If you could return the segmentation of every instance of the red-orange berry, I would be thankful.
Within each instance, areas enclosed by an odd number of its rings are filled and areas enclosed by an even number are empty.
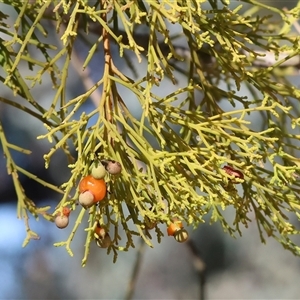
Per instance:
[[[67,217],[69,217],[70,213],[71,213],[71,209],[67,207],[63,207],[62,214]]]
[[[233,176],[236,178],[242,179],[243,181],[244,177],[244,176],[242,172],[233,168],[229,166],[225,166],[222,168],[228,175]],[[233,183],[240,183],[240,182],[233,179],[233,180],[230,181]]]

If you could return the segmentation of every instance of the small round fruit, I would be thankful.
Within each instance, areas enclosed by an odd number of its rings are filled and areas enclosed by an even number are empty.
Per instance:
[[[94,203],[98,202],[104,199],[106,195],[107,189],[105,181],[102,179],[95,179],[92,175],[88,175],[81,180],[79,184],[79,189],[80,193],[84,193],[84,192],[88,191],[92,193],[94,197]]]
[[[102,162],[106,169],[108,173],[110,173],[112,175],[116,175],[121,173],[122,169],[122,167],[120,163],[116,161],[112,160],[106,160],[102,161]]]
[[[55,218],[55,223],[58,228],[62,229],[67,227],[69,223],[69,217],[64,215],[57,215]]]
[[[187,241],[187,240],[189,236],[188,232],[183,228],[179,230],[174,233],[174,237],[176,241],[182,243],[186,241]]]
[[[168,236],[174,236],[175,233],[182,228],[183,228],[183,226],[182,222],[177,220],[173,220],[173,223],[170,224],[167,229]]]
[[[104,166],[100,163],[100,164],[97,165],[99,166],[95,166],[92,168],[91,175],[96,179],[102,179],[104,178],[106,174],[106,170]]]
[[[87,208],[93,205],[94,203],[94,196],[90,191],[86,191],[84,192],[79,195],[79,199],[78,199],[80,204],[84,207]]]
[[[108,248],[111,244],[111,240],[110,235],[106,232],[104,228],[101,227],[99,223],[97,223],[97,225],[94,231],[94,236],[97,246],[101,248]]]
[[[94,235],[95,239],[102,239],[104,238],[106,233],[105,229],[100,226],[99,222],[97,222],[97,224],[94,230]]]
[[[146,229],[151,230],[157,225],[157,222],[156,222],[152,220],[148,217],[146,216],[144,219],[144,221]]]
[[[107,232],[103,239],[96,239],[96,243],[98,247],[103,248],[108,248],[111,244],[111,239],[108,233]]]

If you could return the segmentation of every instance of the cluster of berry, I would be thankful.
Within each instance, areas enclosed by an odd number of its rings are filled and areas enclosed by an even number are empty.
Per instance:
[[[168,236],[173,236],[177,242],[185,242],[188,238],[189,236],[187,231],[183,227],[183,225],[181,221],[176,218],[174,218],[171,223],[170,222],[167,228],[167,232]],[[148,230],[150,230],[156,227],[158,222],[152,220],[146,216],[145,219],[145,228]]]
[[[107,173],[107,172],[112,175],[116,175],[121,173],[122,167],[120,163],[112,160],[103,160],[97,164],[99,165],[93,167],[90,175],[85,176],[80,182],[78,187],[80,192],[79,199],[79,203],[85,208],[89,208],[92,206],[105,199],[107,192],[107,187],[104,179]],[[111,241],[110,237],[106,230],[100,226],[99,222],[97,222],[94,232],[94,237],[99,247],[106,248],[110,245]],[[69,223],[69,216],[71,212],[71,208],[65,207],[61,211],[57,213],[55,219],[55,223],[58,228],[62,229],[67,227]]]
[[[107,186],[104,179],[107,173],[114,175],[120,174],[122,170],[122,167],[120,163],[112,160],[103,160],[91,169],[91,174],[84,177],[79,184],[79,203],[86,209],[91,207],[101,201],[105,199],[107,192]],[[188,233],[186,229],[184,229],[182,222],[176,218],[167,226],[167,232],[168,236],[173,236],[177,242],[185,242],[188,238]],[[98,246],[102,248],[107,248],[111,243],[111,239],[106,229],[102,227],[97,220],[94,227],[94,237]],[[66,228],[69,223],[69,217],[71,210],[67,207],[63,207],[61,211],[56,214],[55,223],[58,228]],[[230,176],[232,176],[231,183],[240,183],[244,178],[243,173],[228,166],[224,166],[222,169]],[[151,220],[147,217],[145,217],[145,229],[150,230],[157,226],[157,222]]]

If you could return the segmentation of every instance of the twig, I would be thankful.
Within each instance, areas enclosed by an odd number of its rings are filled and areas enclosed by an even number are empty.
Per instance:
[[[187,243],[187,245],[191,251],[193,260],[193,263],[194,267],[198,274],[199,278],[199,284],[200,288],[199,295],[199,300],[204,300],[205,298],[205,289],[206,277],[205,275],[206,267],[205,263],[201,257],[201,256],[198,249],[196,247],[194,243],[190,239]]]
[[[132,272],[129,283],[128,284],[126,293],[125,298],[125,300],[131,300],[133,295],[138,277],[142,261],[143,255],[145,249],[145,245],[146,245],[143,239],[141,239],[140,242],[138,249],[137,256],[136,254],[136,259]]]
[[[79,75],[82,82],[84,86],[86,91],[89,91],[94,85],[95,87],[95,82],[92,80],[90,76],[91,72],[89,67],[87,66],[84,71],[82,70],[83,62],[80,58],[75,49],[72,51],[72,55],[71,62],[77,73]],[[101,100],[101,92],[97,88],[89,97],[95,106],[97,108]]]

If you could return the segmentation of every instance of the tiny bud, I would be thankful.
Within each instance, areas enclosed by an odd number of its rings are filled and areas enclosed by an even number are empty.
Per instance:
[[[90,191],[86,191],[82,193],[79,196],[79,203],[85,208],[87,208],[93,205],[94,203],[94,196]]]
[[[106,170],[104,166],[100,163],[97,167],[95,165],[92,169],[91,174],[95,179],[102,179],[104,178],[106,174]]]
[[[109,173],[113,175],[116,175],[121,173],[122,169],[122,167],[120,163],[113,160],[103,160],[102,163],[105,167],[108,172]]]
[[[71,209],[67,207],[63,207],[62,214],[67,217],[69,217],[70,213],[71,213]]]
[[[55,218],[55,223],[58,228],[62,229],[67,227],[69,223],[69,217],[64,215],[57,215]]]

